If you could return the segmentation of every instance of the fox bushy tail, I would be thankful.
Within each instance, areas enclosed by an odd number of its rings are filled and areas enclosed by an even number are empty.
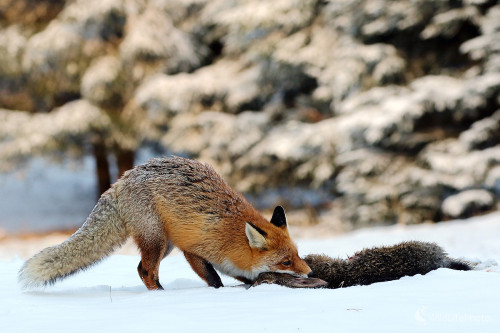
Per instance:
[[[19,271],[19,282],[26,288],[46,286],[88,267],[98,262],[110,254],[124,243],[128,237],[125,226],[120,217],[113,199],[113,189],[102,196],[81,228],[65,241],[58,245],[46,248],[28,260]]]

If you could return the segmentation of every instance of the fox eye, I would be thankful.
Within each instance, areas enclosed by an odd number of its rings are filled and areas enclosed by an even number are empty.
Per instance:
[[[285,266],[290,266],[291,265],[291,261],[289,260],[285,260],[287,261],[283,261],[281,264]]]

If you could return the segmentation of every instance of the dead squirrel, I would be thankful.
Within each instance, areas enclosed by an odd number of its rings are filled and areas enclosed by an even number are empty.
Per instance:
[[[360,285],[367,285],[378,282],[396,280],[404,276],[422,275],[439,268],[448,268],[458,270],[472,270],[470,263],[456,259],[449,258],[446,253],[441,247],[434,243],[414,241],[407,241],[392,246],[376,247],[359,251],[347,259],[333,258],[326,255],[311,254],[303,258],[313,271],[313,278],[298,278],[288,274],[278,273],[263,273],[259,275],[253,286],[265,283],[272,283],[293,288],[328,288],[332,289]]]

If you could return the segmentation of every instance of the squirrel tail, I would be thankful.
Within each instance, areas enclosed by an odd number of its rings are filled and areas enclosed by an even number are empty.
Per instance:
[[[473,269],[472,265],[464,261],[462,261],[457,259],[447,258],[447,259],[443,267],[455,270],[468,271]]]

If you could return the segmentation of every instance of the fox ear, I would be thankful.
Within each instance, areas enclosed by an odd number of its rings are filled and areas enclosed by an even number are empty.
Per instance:
[[[277,206],[274,210],[272,217],[270,221],[272,224],[278,227],[282,228],[282,227],[286,228],[287,226],[285,212],[282,206]]]
[[[261,250],[265,250],[267,247],[267,241],[266,239],[267,233],[261,229],[249,222],[246,222],[245,231],[247,237],[249,242],[250,247],[255,248]]]

